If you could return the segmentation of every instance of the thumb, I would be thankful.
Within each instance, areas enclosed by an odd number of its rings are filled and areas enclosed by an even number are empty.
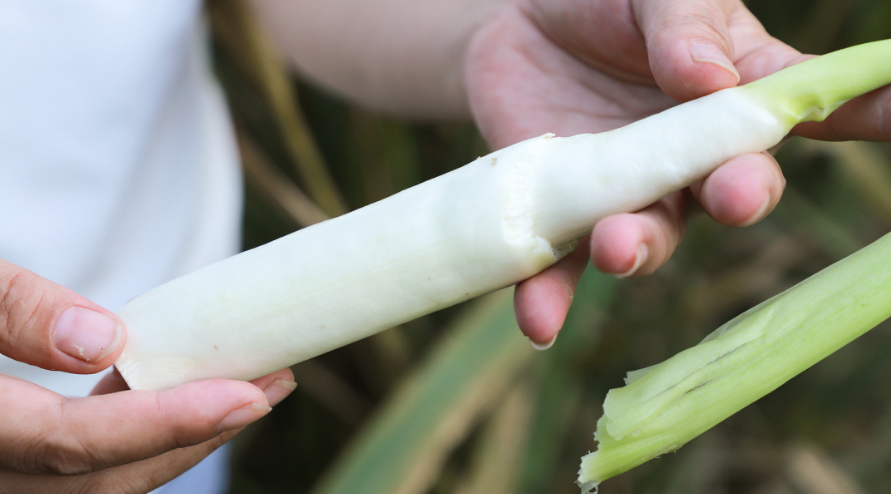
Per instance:
[[[745,8],[737,0],[640,0],[634,2],[635,14],[646,41],[650,66],[657,83],[666,94],[679,101],[686,101],[738,84],[741,78],[733,63],[733,45],[727,25],[727,20],[736,10]]]
[[[0,260],[0,353],[17,360],[47,369],[78,373],[91,373],[100,371],[113,363],[123,348],[125,333],[123,323],[116,315],[72,291],[13,264]]]

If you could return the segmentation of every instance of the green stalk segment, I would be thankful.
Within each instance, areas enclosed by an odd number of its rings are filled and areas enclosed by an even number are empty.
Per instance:
[[[882,40],[842,49],[786,68],[774,74],[737,88],[756,101],[761,101],[774,115],[781,116],[785,123],[790,126],[804,121],[821,121],[848,100],[891,83],[891,40]]]
[[[583,457],[578,482],[584,492],[591,492],[602,481],[666,453],[671,452],[749,404],[757,400],[891,316],[891,235],[887,235],[874,243],[735,318],[719,328],[699,344],[657,365],[628,374],[625,387],[609,391],[604,406],[604,416],[598,421],[596,437],[600,449]]]

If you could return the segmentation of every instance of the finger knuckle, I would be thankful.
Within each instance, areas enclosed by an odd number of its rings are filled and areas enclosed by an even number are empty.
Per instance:
[[[93,471],[88,451],[73,437],[54,436],[45,438],[35,450],[34,462],[36,471],[41,474],[67,476],[84,474]]]
[[[653,25],[653,29],[648,37],[654,42],[661,43],[665,40],[671,39],[679,33],[685,33],[687,37],[691,37],[695,40],[706,41],[729,52],[732,48],[729,41],[730,37],[728,29],[724,21],[725,16],[720,8],[708,3],[692,3],[685,5],[679,5],[672,15],[662,17]]]
[[[41,427],[36,429],[36,433],[32,436],[30,447],[26,449],[31,453],[32,470],[40,474],[67,476],[83,474],[95,470],[94,463],[90,449],[79,440],[76,434],[72,434],[65,429],[65,401],[58,407],[58,416],[56,420],[46,420]]]
[[[188,447],[202,443],[218,435],[217,427],[220,419],[215,411],[211,408],[197,405],[185,408],[173,408],[164,393],[155,394],[154,401],[155,415],[163,420],[164,428],[163,436],[165,440],[163,447],[168,450]]]
[[[40,279],[36,274],[26,270],[20,270],[6,277],[0,278],[0,326],[0,339],[10,346],[14,346],[28,337],[29,329],[39,322],[42,312],[44,295],[41,290],[35,290],[34,287],[39,285]]]
[[[167,425],[166,441],[164,447],[167,449],[176,449],[186,447],[194,444],[199,441],[193,437],[194,432],[185,425],[176,420],[170,420]],[[156,416],[160,417],[164,417],[168,416],[168,404],[163,400],[161,395],[154,395],[154,408]]]

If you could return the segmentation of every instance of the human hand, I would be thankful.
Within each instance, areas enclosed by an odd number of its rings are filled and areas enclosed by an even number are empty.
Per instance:
[[[808,58],[770,36],[739,0],[521,0],[509,3],[477,31],[465,58],[465,84],[474,118],[493,149],[548,132],[564,135],[608,131],[685,101],[740,83],[751,81]],[[729,226],[745,226],[759,221],[774,209],[786,184],[776,160],[766,152],[734,157],[688,191],[675,193],[639,212],[608,217],[599,222],[574,253],[542,273],[518,285],[514,298],[519,327],[536,344],[546,346],[553,341],[564,321],[576,282],[590,257],[599,270],[625,277],[652,273],[668,259],[683,236],[688,207],[686,198],[691,195],[714,220]],[[851,101],[822,123],[801,124],[792,133],[828,140],[864,139],[885,141],[891,139],[888,104],[891,92],[887,89]]]
[[[192,467],[247,426],[267,413],[296,387],[291,370],[284,369],[249,382],[214,380],[195,382],[164,391],[130,391],[118,373],[107,374],[88,398],[68,398],[23,380],[0,375],[0,394],[6,397],[0,405],[0,491],[22,493],[112,492],[119,493],[145,493],[163,484]],[[124,326],[115,315],[71,291],[4,261],[0,261],[0,354],[44,368],[75,373],[94,373],[111,366],[122,350],[126,339]]]

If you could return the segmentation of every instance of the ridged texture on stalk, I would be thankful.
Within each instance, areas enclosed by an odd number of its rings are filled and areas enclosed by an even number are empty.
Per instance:
[[[762,397],[891,316],[891,234],[735,318],[719,328],[699,344],[657,365],[628,374],[625,387],[611,390],[606,397],[603,416],[598,422],[596,436],[600,449],[583,457],[578,482],[587,493],[600,482],[666,453],[671,452],[744,407]]]

